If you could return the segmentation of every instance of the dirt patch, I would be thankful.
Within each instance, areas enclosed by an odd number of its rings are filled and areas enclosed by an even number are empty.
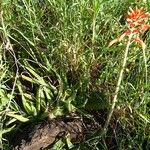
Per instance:
[[[44,149],[51,145],[52,144],[57,140],[65,136],[65,135],[69,135],[70,140],[73,144],[77,144],[81,142],[84,139],[85,135],[86,135],[100,127],[99,123],[98,122],[94,122],[90,120],[86,119],[86,121],[83,121],[83,118],[80,117],[76,115],[76,117],[72,117],[72,115],[71,115],[67,117],[63,117],[47,121],[45,121],[33,127],[31,126],[26,127],[23,131],[19,133],[14,136],[14,140],[11,142],[13,143],[12,148],[14,150],[39,150]]]

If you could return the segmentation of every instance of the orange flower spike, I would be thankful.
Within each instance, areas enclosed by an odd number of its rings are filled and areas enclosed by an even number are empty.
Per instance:
[[[150,14],[145,12],[143,7],[142,7],[139,9],[136,7],[134,11],[131,7],[129,7],[130,11],[129,11],[127,16],[126,19],[128,24],[131,28],[137,25],[141,25],[145,23],[145,18],[150,16]]]
[[[138,18],[139,14],[137,7],[136,8],[134,11],[131,7],[129,7],[130,11],[129,13],[128,11],[128,14],[127,19],[136,20]]]
[[[133,21],[137,21],[139,19],[144,18],[148,15],[144,12],[144,8],[142,6],[139,10],[136,6],[135,10],[134,10],[130,7],[129,6],[130,12],[128,12],[128,14],[127,18],[132,20]]]
[[[129,8],[130,10],[128,12],[128,16],[127,14],[126,20],[128,25],[128,29],[119,37],[111,41],[108,46],[110,47],[111,46],[116,43],[121,41],[125,36],[128,36],[132,34],[139,36],[138,33],[141,33],[141,31],[147,31],[145,30],[150,29],[150,25],[145,24],[147,16],[148,17],[150,17],[150,14],[145,12],[143,7],[142,6],[139,10],[137,7],[133,10],[130,6]],[[135,38],[131,41],[134,42],[136,42],[140,44],[143,47],[141,48],[145,48],[145,43],[139,38]]]

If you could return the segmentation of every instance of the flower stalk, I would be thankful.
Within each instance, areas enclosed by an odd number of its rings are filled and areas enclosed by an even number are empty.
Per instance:
[[[103,136],[105,134],[106,134],[108,126],[112,116],[117,100],[118,95],[120,88],[121,83],[123,76],[123,75],[127,61],[128,57],[129,48],[132,43],[131,41],[133,36],[133,34],[130,34],[128,38],[128,40],[125,51],[124,55],[124,59],[122,65],[119,76],[117,83],[115,92],[114,97],[112,101],[112,104],[108,114],[107,119],[105,123],[104,127],[101,134]]]
[[[111,41],[108,46],[110,47],[111,46],[117,42],[119,42],[122,40],[126,37],[128,37],[127,42],[126,48],[125,49],[123,61],[121,69],[119,75],[115,91],[114,96],[112,102],[112,104],[107,116],[107,120],[106,120],[105,124],[101,133],[101,136],[105,135],[108,127],[114,110],[117,102],[118,100],[118,95],[120,88],[120,87],[123,77],[124,72],[128,57],[129,48],[132,43],[138,43],[142,47],[144,60],[145,64],[146,80],[146,87],[147,85],[147,66],[146,62],[147,62],[146,58],[146,54],[145,52],[146,46],[145,42],[141,39],[140,39],[139,35],[143,32],[144,32],[149,29],[150,29],[150,25],[146,24],[147,18],[148,17],[150,17],[150,14],[144,11],[144,9],[142,6],[139,10],[137,7],[135,9],[129,8],[130,10],[127,15],[126,20],[128,27],[124,33],[119,37]]]

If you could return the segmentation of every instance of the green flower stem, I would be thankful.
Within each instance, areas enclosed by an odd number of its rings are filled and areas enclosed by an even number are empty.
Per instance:
[[[121,68],[118,80],[115,92],[114,97],[112,101],[112,104],[108,114],[107,119],[105,123],[104,127],[101,133],[101,136],[105,135],[107,131],[108,126],[110,122],[112,116],[116,103],[118,100],[119,99],[117,99],[120,88],[121,83],[123,76],[124,71],[128,57],[128,53],[131,42],[131,41],[133,34],[130,34],[128,40],[125,51],[124,56],[123,65],[122,63],[122,68]]]

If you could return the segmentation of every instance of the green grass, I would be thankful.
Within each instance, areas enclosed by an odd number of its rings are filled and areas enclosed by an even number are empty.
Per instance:
[[[53,118],[74,111],[87,113],[86,109],[96,111],[106,109],[110,109],[123,59],[125,45],[123,41],[108,48],[108,43],[119,36],[123,32],[126,27],[124,16],[127,13],[129,6],[143,6],[146,10],[150,12],[150,0],[141,0],[140,2],[125,0],[121,1],[117,0],[56,0],[45,0],[41,1],[25,0],[19,1],[15,0],[11,1],[7,0],[0,1],[0,8],[1,12],[0,17],[0,148],[5,149],[10,146],[6,135],[11,134],[22,124],[29,121],[33,122],[48,117]],[[135,44],[130,47],[127,63],[125,70],[123,79],[121,83],[118,99],[110,124],[111,127],[116,119],[121,126],[123,132],[119,131],[114,127],[114,131],[118,149],[142,149],[143,144],[147,143],[147,150],[150,145],[150,64],[150,33],[148,30],[145,42],[147,46],[146,50],[147,64],[147,83],[146,85],[145,66],[144,57],[141,48]],[[104,138],[96,136],[95,140],[84,141],[86,142],[80,145],[99,149],[107,149],[107,144]]]

